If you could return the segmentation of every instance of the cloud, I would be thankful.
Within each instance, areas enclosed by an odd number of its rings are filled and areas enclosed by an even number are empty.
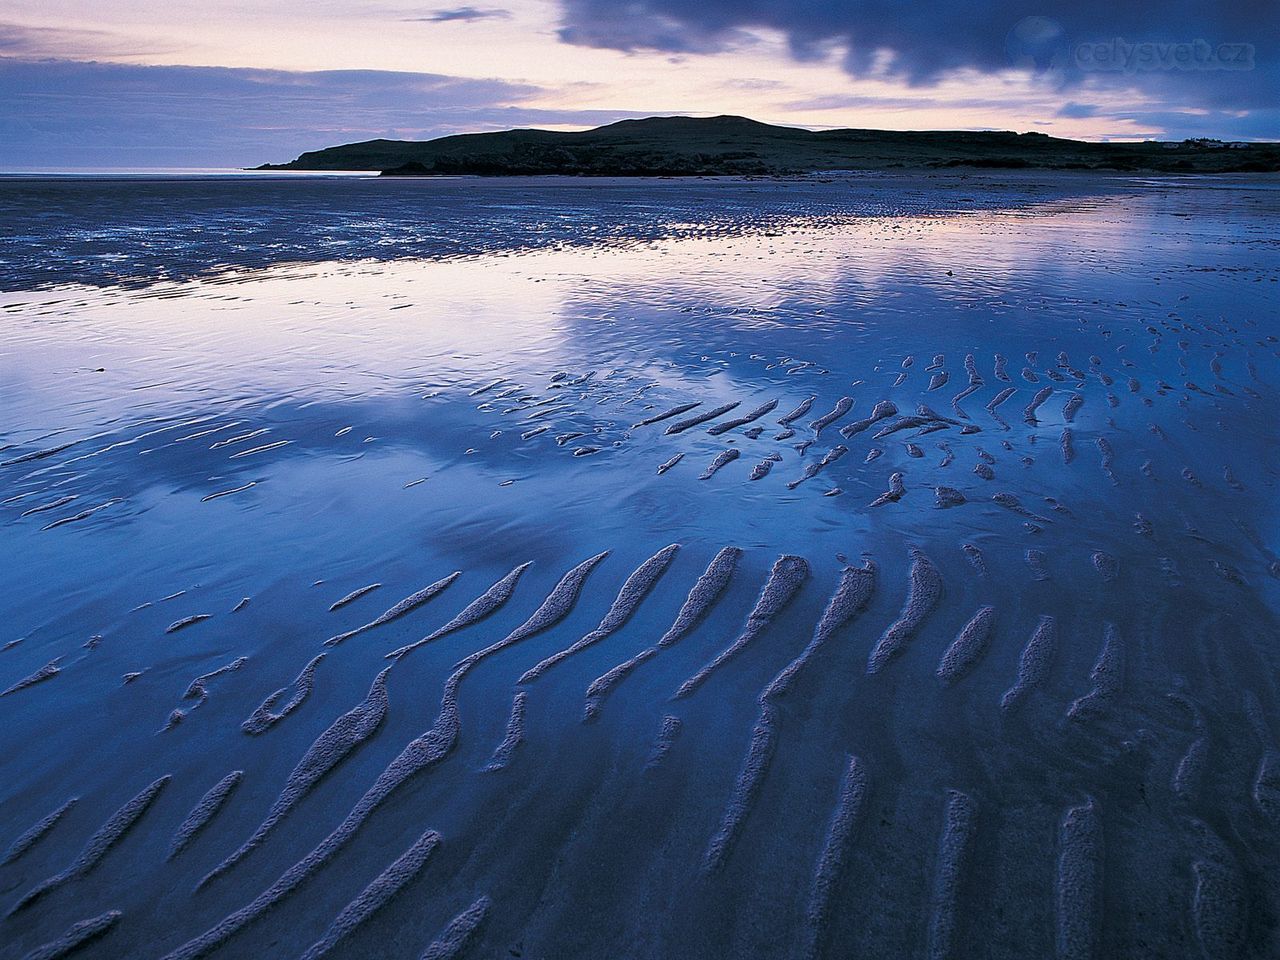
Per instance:
[[[140,44],[134,39],[121,36],[106,30],[47,26],[37,27],[9,22],[0,22],[0,56],[27,58],[58,56],[75,57],[84,55],[84,51],[92,50],[96,56],[127,57],[162,54],[169,51],[153,43]]]
[[[1275,140],[1280,126],[1280,110],[1251,113],[1208,111],[1193,113],[1183,111],[1135,110],[1124,117],[1138,128],[1153,131],[1148,137],[1154,139],[1177,139],[1202,137],[1247,140]],[[1173,137],[1160,132],[1171,130],[1177,131]]]
[[[482,9],[470,6],[448,9],[437,9],[422,17],[406,18],[408,22],[442,23],[453,22],[474,22],[484,20],[507,20],[512,18],[511,11],[500,8],[488,8]]]
[[[787,84],[779,80],[747,77],[727,80],[724,85],[729,89],[755,91],[773,91],[786,89]]]
[[[663,3],[615,3],[604,0],[564,0],[565,16],[557,34],[562,42],[580,46],[618,50],[630,53],[641,51],[659,51],[669,53],[720,53],[750,44],[754,40],[747,31],[716,21],[702,22],[698,17],[686,14],[681,3],[671,4],[675,9],[669,12],[662,10]]]
[[[365,70],[306,72],[183,66],[141,66],[69,60],[28,60],[0,57],[0,168],[112,166],[139,167],[248,166],[291,159],[304,151],[334,144],[380,138],[423,139],[455,133],[523,125],[593,125],[623,118],[623,111],[543,110],[526,105],[545,91],[529,84],[431,74]]]
[[[1090,118],[1098,115],[1099,109],[1096,105],[1076,102],[1067,102],[1058,109],[1056,116],[1069,119],[1081,119]]]
[[[1024,0],[912,0],[801,0],[797,3],[766,0],[562,0],[559,38],[566,43],[631,52],[645,51],[716,53],[741,48],[753,31],[781,33],[795,59],[830,58],[834,49],[844,69],[853,76],[893,79],[915,86],[930,86],[963,69],[990,75],[1014,69],[1037,75],[1056,88],[1139,89],[1164,98],[1172,113],[1184,107],[1211,107],[1219,110],[1272,108],[1280,97],[1280,6],[1272,0],[1130,0],[1042,0],[1035,17],[1027,17]],[[1103,69],[1089,55],[1090,46],[1119,40],[1126,44],[1149,43],[1157,54],[1116,69],[1114,60]],[[1206,58],[1176,59],[1178,45],[1189,47],[1198,41],[1213,54]],[[1252,58],[1250,68],[1229,59],[1246,48]],[[1226,59],[1216,55],[1223,44],[1229,45]]]

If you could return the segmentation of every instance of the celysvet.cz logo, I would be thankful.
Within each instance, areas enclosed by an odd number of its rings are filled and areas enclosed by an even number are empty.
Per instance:
[[[1073,44],[1073,62],[1078,69],[1088,71],[1136,72],[1157,71],[1202,71],[1221,70],[1228,71],[1251,70],[1254,65],[1254,45],[1247,43],[1213,43],[1199,38],[1184,42],[1128,41],[1120,37]]]
[[[1011,66],[1039,75],[1056,75],[1064,78],[1071,73],[1092,72],[1132,73],[1164,71],[1239,71],[1254,69],[1255,48],[1251,43],[1214,42],[1201,38],[1179,41],[1138,41],[1119,37],[1088,39],[1071,36],[1059,22],[1051,18],[1033,16],[1024,18],[1013,26],[1005,38],[1006,55]]]

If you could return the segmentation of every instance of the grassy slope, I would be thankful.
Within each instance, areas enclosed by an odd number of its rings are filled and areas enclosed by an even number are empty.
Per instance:
[[[768,125],[740,117],[691,118],[659,117],[623,121],[587,131],[567,133],[527,129],[452,136],[429,141],[372,140],[306,153],[288,164],[264,165],[263,169],[314,170],[392,170],[402,174],[461,173],[501,175],[557,173],[585,175],[779,174],[811,171],[903,167],[979,166],[1215,172],[1247,170],[1280,170],[1280,144],[1255,144],[1246,149],[1169,148],[1159,143],[1105,144],[1005,132],[901,132],[854,129],[818,131]]]

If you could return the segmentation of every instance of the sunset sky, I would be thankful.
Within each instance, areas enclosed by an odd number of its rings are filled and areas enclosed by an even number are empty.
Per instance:
[[[1271,0],[1167,3],[1051,0],[1037,7],[1003,0],[987,3],[820,0],[497,0],[477,6],[316,0],[303,4],[169,0],[0,0],[0,169],[79,167],[229,167],[288,160],[305,150],[376,137],[411,139],[516,126],[580,129],[631,116],[740,114],[770,122],[812,127],[1032,130],[1085,139],[1280,138],[1280,5]]]

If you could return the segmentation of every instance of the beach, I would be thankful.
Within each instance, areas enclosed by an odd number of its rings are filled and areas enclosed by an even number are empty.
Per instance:
[[[421,956],[533,957],[1275,956],[1280,743],[1275,407],[1280,398],[1280,182],[1272,175],[1186,177],[904,172],[773,179],[613,180],[263,176],[1,178],[0,514],[9,564],[0,589],[0,802],[5,810],[0,935],[15,957],[101,918],[81,957]]]

